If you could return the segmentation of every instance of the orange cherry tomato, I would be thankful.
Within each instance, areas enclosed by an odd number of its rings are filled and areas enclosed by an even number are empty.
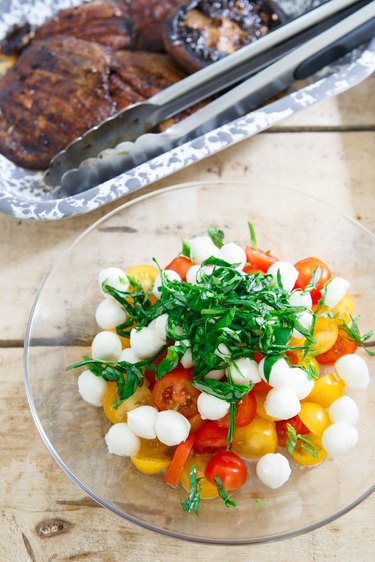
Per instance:
[[[304,425],[298,415],[286,420],[280,420],[275,422],[275,429],[276,427],[278,445],[285,448],[288,435],[288,429],[287,424],[291,425],[295,429],[297,434],[307,434],[311,431]]]
[[[356,342],[349,340],[344,331],[339,328],[338,331],[338,335],[336,340],[332,347],[325,352],[321,354],[316,355],[316,360],[321,364],[334,364],[336,360],[344,355],[349,354],[353,354],[357,349],[358,345]]]
[[[187,439],[179,444],[176,449],[173,456],[172,460],[165,474],[164,478],[165,482],[174,487],[178,485],[181,473],[192,449],[194,441],[194,435],[189,435]]]
[[[297,280],[295,284],[295,288],[304,289],[310,281],[312,276],[319,265],[321,271],[321,275],[314,288],[311,292],[312,301],[315,303],[321,298],[321,290],[326,282],[331,276],[330,270],[326,264],[317,258],[313,257],[308,257],[294,264],[299,273]]]
[[[256,271],[267,272],[268,268],[274,263],[279,260],[270,254],[259,249],[255,249],[247,245],[245,248],[246,257],[248,265],[245,266],[243,270],[246,273],[251,273]]]
[[[177,407],[179,412],[183,415],[188,418],[197,413],[197,400],[200,393],[192,384],[194,377],[186,370],[182,368],[178,367],[171,372],[165,375],[160,379],[156,381],[152,391],[152,397],[153,405],[159,410],[171,410]]]
[[[255,395],[257,404],[256,407],[256,411],[257,415],[267,420],[273,421],[276,419],[267,414],[265,408],[265,402],[267,395],[269,391],[267,390],[268,391],[258,392]]]
[[[237,410],[235,418],[235,426],[239,427],[247,425],[254,419],[256,412],[256,399],[254,394],[250,392],[239,402],[237,406]],[[214,422],[220,427],[228,428],[230,423],[230,417],[229,412],[226,416]]]
[[[313,336],[315,340],[314,347],[316,354],[319,355],[324,353],[332,347],[336,341],[338,336],[338,327],[334,319],[327,316],[317,316],[314,327]],[[326,311],[321,310],[321,314]],[[325,309],[327,307],[322,307]]]
[[[214,455],[209,461],[205,470],[205,476],[207,480],[213,484],[215,484],[215,476],[219,477],[226,490],[235,490],[241,487],[246,482],[247,476],[247,468],[245,462],[236,454],[230,451],[223,451]]]
[[[328,408],[333,401],[339,398],[344,395],[345,389],[345,385],[342,379],[336,378],[334,374],[330,373],[321,377],[315,381],[314,387],[308,398],[309,401],[319,404],[324,408]]]
[[[301,410],[298,415],[304,425],[308,428],[310,432],[320,437],[321,437],[326,428],[331,424],[331,422],[327,412],[320,404],[307,401],[308,402],[301,402]]]
[[[179,274],[179,275],[183,281],[186,281],[186,276],[187,272],[193,264],[192,260],[184,256],[178,256],[168,264],[165,268],[167,270],[172,270]]]

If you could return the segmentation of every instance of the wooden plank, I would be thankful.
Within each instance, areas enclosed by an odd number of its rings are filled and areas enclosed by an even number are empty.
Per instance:
[[[185,543],[144,530],[133,524],[122,520],[99,506],[84,494],[65,474],[49,454],[37,432],[28,409],[22,381],[22,351],[18,349],[0,349],[0,425],[1,429],[0,452],[2,461],[0,466],[1,492],[0,560],[6,562],[34,562],[67,561],[113,562],[123,560],[131,562],[151,561],[162,562],[180,560],[203,562],[208,560],[225,562],[232,557],[241,562],[257,559],[263,562],[274,562],[276,555],[279,560],[291,562],[306,560],[317,562],[352,562],[359,559],[363,562],[373,561],[373,516],[375,505],[375,497],[370,498],[346,515],[323,528],[304,535],[277,543],[250,547],[239,547],[232,549]]]

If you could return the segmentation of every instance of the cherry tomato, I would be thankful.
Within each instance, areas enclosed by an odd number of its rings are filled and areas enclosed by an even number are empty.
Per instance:
[[[153,266],[145,264],[139,264],[128,269],[127,274],[129,275],[137,281],[142,285],[144,291],[146,292],[153,286],[155,279],[159,273],[158,269]]]
[[[237,406],[237,410],[235,418],[235,427],[241,427],[247,425],[254,419],[256,412],[256,399],[254,394],[250,392],[239,402]],[[230,417],[229,412],[226,416],[214,422],[220,427],[228,428],[230,423]]]
[[[327,412],[325,410],[320,404],[306,401],[308,402],[301,402],[301,410],[299,413],[299,417],[303,423],[309,430],[312,433],[320,437],[321,437],[326,428],[331,424],[330,419]]]
[[[141,405],[151,405],[151,391],[145,386],[139,387],[132,396],[123,402],[116,408],[113,407],[113,403],[118,399],[117,384],[114,382],[108,382],[107,388],[103,397],[103,411],[106,416],[113,424],[122,422],[126,422],[127,416],[127,412]]]
[[[265,401],[269,390],[264,391],[255,393],[257,405],[256,406],[256,413],[262,418],[271,421],[275,421],[275,418],[274,418],[266,413],[265,406]]]
[[[312,301],[315,303],[321,298],[321,290],[326,282],[331,276],[330,270],[326,264],[317,258],[311,257],[301,260],[295,264],[294,264],[299,273],[297,280],[295,284],[295,288],[304,289],[310,281],[312,276],[319,265],[321,271],[321,275],[314,288],[311,292]]]
[[[189,474],[192,467],[194,464],[196,467],[196,473],[197,479],[200,478],[199,483],[201,486],[201,498],[206,499],[213,498],[218,496],[218,490],[216,484],[214,485],[205,478],[205,471],[207,464],[211,457],[205,455],[199,456],[193,456],[188,459],[184,467],[180,478],[182,485],[187,492],[189,492]]]
[[[338,325],[344,320],[349,325],[351,320],[350,316],[354,314],[354,300],[352,296],[347,293],[339,302],[336,306],[332,308],[332,312]]]
[[[253,388],[253,392],[257,393],[268,392],[270,389],[271,391],[272,386],[267,383],[267,382],[263,380],[258,383],[255,384]]]
[[[256,352],[255,352],[253,356],[253,360],[257,362],[259,364],[261,360],[264,356],[264,354],[258,351]]]
[[[156,379],[156,374],[154,370],[149,369],[145,369],[143,373],[149,384],[149,388],[152,390],[154,386]],[[166,347],[160,354],[153,362],[155,365],[159,365],[164,358],[166,357],[168,349]]]
[[[348,340],[344,331],[339,329],[337,338],[335,342],[332,347],[325,352],[316,356],[317,361],[321,364],[327,365],[328,364],[333,365],[335,361],[344,355],[349,354],[354,354],[358,346],[356,342]]]
[[[198,412],[189,418],[190,425],[191,425],[190,429],[190,433],[196,433],[202,426],[205,422],[205,420],[203,420]]]
[[[314,387],[308,398],[309,401],[316,403],[320,405],[324,408],[328,408],[333,401],[339,398],[344,395],[345,389],[345,385],[342,379],[336,378],[334,374],[330,373],[321,377],[315,381]]]
[[[187,439],[179,444],[176,449],[171,462],[166,473],[164,477],[165,482],[174,487],[177,487],[181,473],[191,451],[194,441],[194,435],[191,434]]]
[[[167,270],[172,270],[178,273],[182,280],[186,282],[186,276],[187,272],[193,264],[193,262],[188,258],[184,256],[180,256],[178,257],[177,257],[168,264],[165,268]]]
[[[322,354],[329,350],[334,344],[337,339],[338,335],[338,328],[336,323],[334,319],[327,316],[317,316],[314,327],[313,336],[315,340],[314,348],[317,354]],[[324,308],[319,312],[323,313],[327,311],[326,307],[322,307]]]
[[[309,429],[304,425],[298,415],[297,415],[292,418],[285,420],[276,421],[275,424],[277,435],[278,445],[285,448],[288,435],[288,431],[287,424],[291,425],[295,430],[297,434],[306,434],[310,433]]]
[[[232,444],[232,449],[240,455],[249,458],[259,458],[268,453],[274,453],[277,446],[277,435],[274,422],[256,416],[252,422],[248,425],[243,427],[235,428]]]
[[[303,447],[303,442],[300,440],[298,440],[293,453],[293,458],[297,463],[302,465],[307,466],[315,465],[319,463],[325,458],[327,453],[323,446],[320,438],[314,434],[310,434],[311,443],[315,450],[318,456],[313,456],[310,452]]]
[[[211,421],[207,421],[196,433],[193,447],[196,453],[201,454],[213,454],[219,451],[226,449],[227,429],[220,427],[215,423]]]
[[[190,384],[195,379],[192,375],[182,368],[177,367],[174,371],[163,376],[160,380],[156,381],[152,391],[152,401],[154,406],[159,410],[169,410],[178,407],[178,411],[183,415],[188,418],[197,413],[197,399],[200,393],[197,389]]]
[[[268,268],[279,259],[270,254],[259,249],[255,249],[249,246],[245,246],[246,258],[249,265],[246,265],[243,270],[246,273],[251,273],[255,271],[267,272]]]
[[[215,484],[215,476],[219,477],[226,490],[235,490],[241,487],[246,482],[247,476],[247,468],[245,462],[235,453],[228,451],[223,451],[214,455],[209,461],[205,470],[205,476],[207,480],[213,484]]]

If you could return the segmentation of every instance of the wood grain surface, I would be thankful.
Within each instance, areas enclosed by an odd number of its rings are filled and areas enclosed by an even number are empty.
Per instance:
[[[217,561],[250,561],[373,562],[375,558],[374,526],[375,514],[375,498],[371,497],[344,516],[321,529],[281,542],[249,547],[216,547],[183,542],[147,531],[121,520],[97,505],[80,490],[57,465],[44,446],[31,419],[23,387],[22,345],[28,316],[39,286],[55,259],[83,230],[108,211],[116,207],[117,203],[80,217],[53,223],[22,222],[5,215],[0,216],[0,250],[2,291],[0,323],[0,456],[0,495],[1,501],[0,562],[88,561],[92,562],[139,561],[171,562],[176,560]],[[292,187],[328,201],[375,232],[375,105],[374,94],[375,78],[371,78],[352,90],[298,114],[275,128],[216,155],[148,188],[144,192],[181,182],[211,179],[261,181]]]

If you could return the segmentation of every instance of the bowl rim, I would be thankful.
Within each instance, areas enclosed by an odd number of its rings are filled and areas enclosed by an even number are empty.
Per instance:
[[[57,452],[43,427],[36,408],[29,381],[28,366],[28,357],[29,345],[34,317],[34,313],[44,289],[59,263],[67,255],[88,235],[103,223],[127,208],[151,198],[188,188],[230,185],[231,187],[248,185],[249,189],[254,185],[270,187],[295,194],[304,198],[310,199],[329,208],[333,212],[363,231],[375,241],[375,234],[356,220],[338,210],[335,206],[307,193],[302,192],[295,188],[283,186],[268,182],[250,181],[208,180],[186,182],[155,190],[136,197],[118,206],[104,215],[90,226],[84,229],[54,260],[44,280],[36,293],[27,324],[24,340],[23,357],[24,385],[29,406],[33,420],[43,442],[52,457],[73,482],[98,504],[120,517],[145,529],[173,538],[181,539],[189,542],[196,543],[223,546],[265,544],[296,537],[324,526],[344,515],[361,503],[375,491],[375,483],[365,492],[342,509],[320,521],[306,525],[298,529],[269,536],[246,539],[214,539],[203,537],[198,537],[171,530],[166,530],[123,512],[96,494],[76,477]]]

